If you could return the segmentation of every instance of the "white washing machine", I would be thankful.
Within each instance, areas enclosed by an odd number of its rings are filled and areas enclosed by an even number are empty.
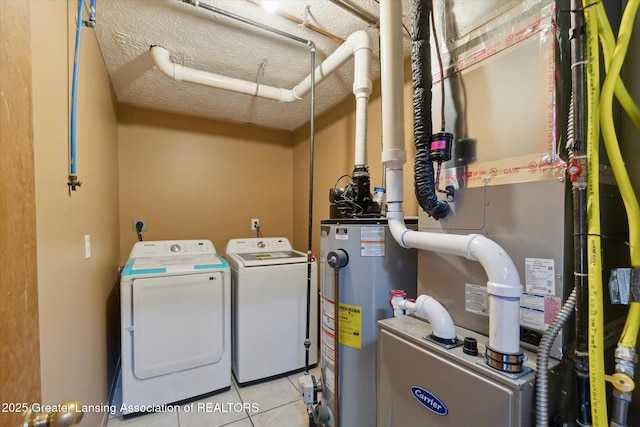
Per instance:
[[[305,353],[308,263],[306,254],[293,249],[287,238],[250,238],[229,240],[225,255],[231,266],[232,288],[232,370],[239,384],[243,385],[247,383],[300,370],[305,367]],[[315,259],[311,264],[310,301],[309,366],[316,365],[318,356],[317,325],[317,267]]]
[[[217,255],[211,240],[178,240],[174,241],[145,241],[136,243],[122,272],[120,284],[121,296],[122,414],[160,410],[163,405],[230,388],[231,381],[230,362],[230,270],[228,262]]]

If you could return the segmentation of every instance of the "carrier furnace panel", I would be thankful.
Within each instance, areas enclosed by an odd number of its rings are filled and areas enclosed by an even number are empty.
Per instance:
[[[466,426],[483,427],[527,427],[532,425],[535,374],[531,369],[535,364],[535,355],[526,351],[529,361],[525,363],[525,372],[519,375],[507,374],[487,366],[481,351],[477,357],[465,354],[461,346],[451,349],[447,349],[423,338],[431,333],[431,326],[421,319],[410,316],[403,316],[379,321],[378,361],[378,427]],[[474,338],[480,343],[484,342],[483,336],[458,327],[456,331],[459,339],[467,337]]]

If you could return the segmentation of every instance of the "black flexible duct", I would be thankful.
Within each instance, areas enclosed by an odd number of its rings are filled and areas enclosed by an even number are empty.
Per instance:
[[[436,193],[433,164],[429,157],[429,142],[432,132],[431,105],[432,101],[431,53],[429,41],[430,37],[430,30],[429,17],[431,8],[429,1],[415,0],[413,4],[412,23],[412,52],[411,56],[412,68],[414,128],[414,142],[416,149],[414,168],[414,177],[415,193],[419,204],[426,213],[437,220],[446,216],[450,210],[448,203],[438,200]]]

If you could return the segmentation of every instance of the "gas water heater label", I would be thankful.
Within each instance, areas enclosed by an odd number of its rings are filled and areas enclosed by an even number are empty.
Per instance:
[[[411,391],[416,400],[426,408],[430,411],[438,415],[442,416],[446,416],[448,413],[448,409],[444,402],[440,399],[434,394],[428,390],[422,387],[418,386],[412,386]]]
[[[362,308],[363,307],[339,303],[339,342],[350,347],[360,349],[362,348]]]
[[[554,295],[555,284],[554,259],[525,258],[525,274],[526,292],[547,295]]]
[[[339,303],[339,343],[345,345],[358,349],[362,349],[362,307],[358,306]],[[326,353],[326,357],[333,360],[335,332],[335,302],[323,296],[321,297],[321,352]]]
[[[378,256],[383,257],[385,256],[385,232],[384,227],[361,227],[361,237],[360,241],[361,245],[361,256],[368,257]]]

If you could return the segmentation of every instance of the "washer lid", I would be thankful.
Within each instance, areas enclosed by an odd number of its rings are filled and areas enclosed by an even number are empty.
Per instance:
[[[229,264],[227,261],[215,254],[208,254],[206,255],[176,256],[148,257],[130,258],[122,272],[122,276],[154,274],[162,274],[173,275],[182,273],[203,272],[206,270],[228,268]]]
[[[240,259],[245,267],[263,266],[270,265],[288,264],[297,263],[307,263],[307,256],[301,252],[295,251],[276,251],[274,252],[264,252],[242,253],[238,253],[232,254]]]
[[[246,267],[299,263],[307,263],[307,254],[293,249],[288,239],[283,237],[268,238],[261,238],[253,238],[233,239],[228,242],[226,248],[226,254],[228,258],[236,261]]]

